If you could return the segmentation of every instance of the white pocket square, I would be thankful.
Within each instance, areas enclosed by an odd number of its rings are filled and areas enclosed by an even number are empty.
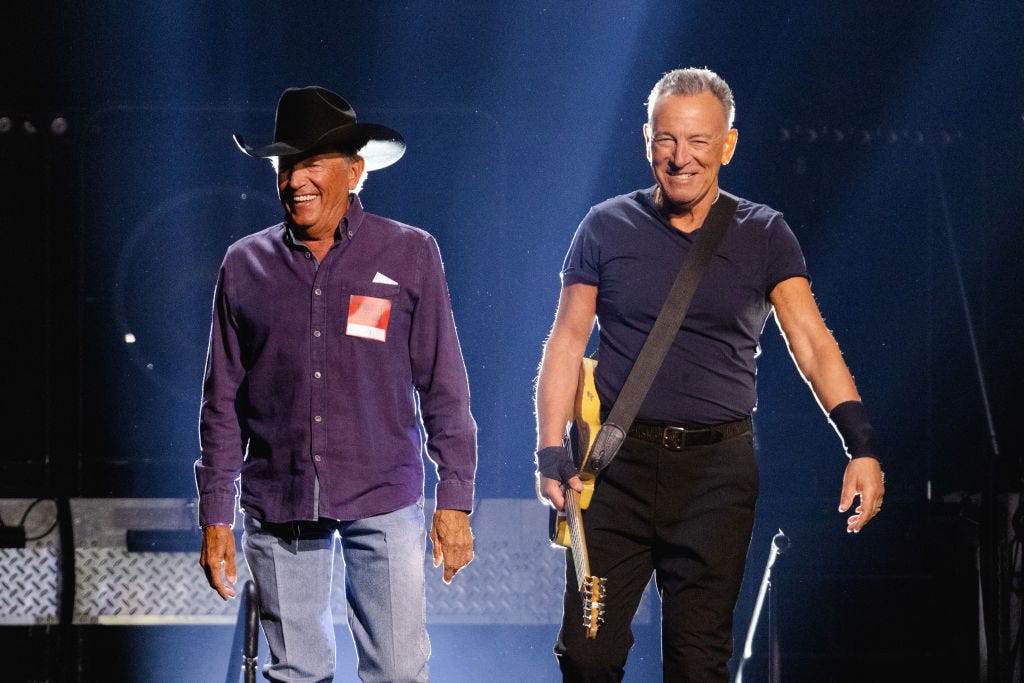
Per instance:
[[[386,276],[379,272],[377,272],[372,281],[374,283],[388,284],[393,285],[397,285],[398,283],[392,279]]]

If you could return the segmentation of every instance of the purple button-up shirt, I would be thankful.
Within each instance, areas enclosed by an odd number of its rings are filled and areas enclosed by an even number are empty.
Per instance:
[[[422,421],[427,454],[438,469],[437,508],[472,510],[476,461],[476,426],[470,412],[468,381],[452,315],[449,295],[437,244],[427,232],[365,212],[355,195],[333,243],[320,264],[282,223],[243,238],[228,248],[217,281],[200,419],[201,458],[196,462],[200,525],[232,523],[240,482],[240,507],[262,521],[278,523],[324,517],[339,520],[359,519],[412,505],[424,492]]]

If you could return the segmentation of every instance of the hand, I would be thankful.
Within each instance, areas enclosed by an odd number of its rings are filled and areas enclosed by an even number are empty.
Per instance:
[[[583,486],[576,467],[568,450],[564,445],[541,448],[535,454],[537,469],[537,492],[542,501],[546,499],[554,508],[560,511],[564,509],[564,487],[570,487],[579,492],[583,492]]]
[[[235,597],[236,593],[230,584],[234,584],[237,580],[235,561],[236,552],[234,535],[230,527],[219,525],[212,525],[204,528],[201,554],[199,564],[203,568],[210,586],[218,593],[223,600]],[[222,581],[222,571],[225,579]]]
[[[456,573],[471,562],[474,556],[473,545],[473,536],[470,526],[467,513],[461,510],[439,509],[434,512],[429,536],[432,544],[433,563],[434,567],[443,566],[443,582],[449,585]]]
[[[850,460],[844,473],[839,512],[843,513],[850,509],[856,496],[860,496],[860,504],[854,510],[855,514],[847,519],[847,533],[857,533],[881,510],[884,493],[884,475],[877,459],[870,457],[860,457]]]
[[[582,493],[584,489],[584,487],[579,476],[574,476],[569,479],[567,484],[563,486],[562,481],[538,475],[539,479],[539,492],[541,497],[549,502],[556,510],[560,511],[564,510],[565,499],[564,492],[564,486],[570,487],[576,491]]]

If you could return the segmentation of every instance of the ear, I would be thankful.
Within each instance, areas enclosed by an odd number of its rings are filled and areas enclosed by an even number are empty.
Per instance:
[[[721,161],[722,165],[726,165],[730,162],[736,147],[738,136],[738,130],[734,128],[729,130],[726,138]]]
[[[354,190],[358,185],[361,177],[365,169],[365,161],[362,157],[358,157],[350,162],[348,171],[349,177],[349,181],[348,190]]]
[[[645,123],[642,130],[645,142],[646,154],[647,161],[650,163],[652,159],[651,142],[650,129],[649,124]]]

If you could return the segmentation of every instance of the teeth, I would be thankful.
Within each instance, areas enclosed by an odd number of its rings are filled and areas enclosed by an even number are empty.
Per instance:
[[[315,195],[298,195],[293,197],[293,201],[297,203],[307,202],[315,199]]]

